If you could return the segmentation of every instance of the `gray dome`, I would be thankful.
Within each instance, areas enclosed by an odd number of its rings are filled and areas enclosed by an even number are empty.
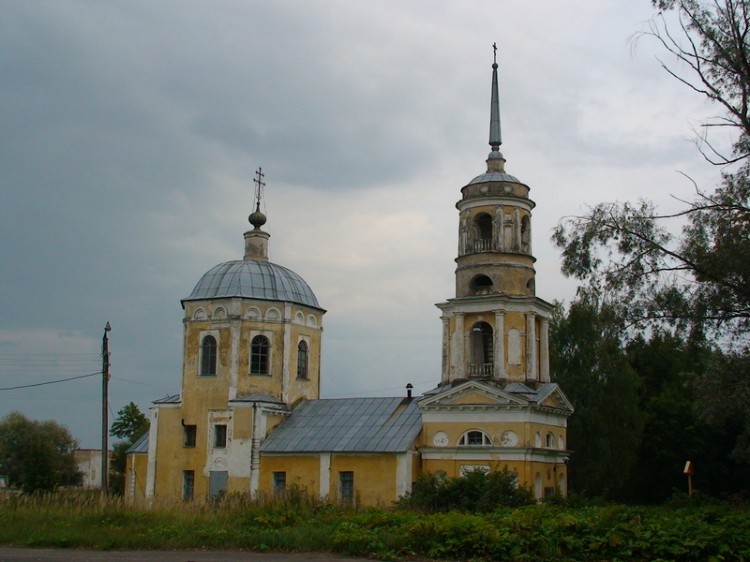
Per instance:
[[[502,172],[492,171],[480,175],[472,179],[467,185],[471,185],[480,183],[493,182],[502,182],[521,183],[517,178],[509,174]]]
[[[234,260],[217,265],[202,276],[190,295],[182,301],[237,297],[298,303],[320,309],[317,299],[310,287],[298,274],[284,267],[267,261],[251,260]]]

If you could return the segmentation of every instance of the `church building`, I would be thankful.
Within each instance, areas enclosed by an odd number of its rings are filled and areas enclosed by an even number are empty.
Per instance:
[[[307,282],[295,272],[269,260],[269,233],[263,229],[267,217],[260,211],[264,182],[262,170],[257,171],[255,209],[250,216],[243,258],[219,264],[205,273],[182,303],[184,311],[183,371],[181,393],[153,402],[150,431],[129,449],[125,493],[131,500],[203,500],[231,492],[254,496],[278,494],[293,486],[334,502],[388,505],[410,491],[412,483],[423,471],[453,477],[470,470],[508,467],[517,473],[519,484],[531,488],[538,499],[555,492],[567,494],[567,419],[574,409],[559,387],[550,381],[548,327],[552,305],[536,296],[531,218],[535,204],[529,197],[529,187],[506,172],[502,153],[496,60],[492,66],[490,147],[486,170],[463,186],[457,206],[459,222],[455,296],[438,305],[442,321],[442,371],[433,390],[414,397],[408,384],[405,397],[320,399],[321,349],[324,310]]]

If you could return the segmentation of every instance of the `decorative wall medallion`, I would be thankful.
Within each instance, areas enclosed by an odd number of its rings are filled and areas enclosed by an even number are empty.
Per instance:
[[[449,441],[448,436],[445,432],[439,431],[434,434],[433,440],[433,444],[437,447],[443,447],[447,446]]]
[[[518,437],[515,432],[508,430],[503,433],[501,437],[501,445],[504,447],[513,447],[517,445],[518,441]]]

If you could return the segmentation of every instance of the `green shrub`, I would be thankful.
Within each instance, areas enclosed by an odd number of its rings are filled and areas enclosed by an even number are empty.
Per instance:
[[[457,511],[472,513],[487,513],[502,507],[517,507],[534,503],[534,496],[530,490],[518,485],[517,474],[505,467],[501,470],[494,469],[488,472],[478,469],[467,472],[463,477],[446,478],[430,473],[422,473],[413,485],[411,493],[400,500],[397,504],[402,508],[411,509],[426,513]]]

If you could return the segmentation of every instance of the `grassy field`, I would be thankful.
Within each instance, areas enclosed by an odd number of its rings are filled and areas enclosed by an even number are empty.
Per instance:
[[[0,545],[108,549],[178,549],[213,548],[264,551],[323,551],[355,556],[371,556],[383,560],[400,560],[415,557],[454,560],[562,561],[567,560],[750,560],[750,513],[747,509],[718,505],[687,505],[679,507],[586,506],[580,507],[541,505],[502,509],[482,516],[461,513],[423,514],[393,509],[347,509],[300,497],[268,502],[253,502],[234,496],[214,504],[180,504],[134,507],[114,498],[103,500],[95,495],[67,493],[41,497],[12,496],[0,498]]]

